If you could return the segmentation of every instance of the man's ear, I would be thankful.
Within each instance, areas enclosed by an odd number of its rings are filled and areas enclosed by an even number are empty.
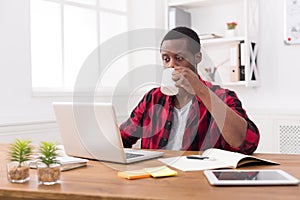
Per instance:
[[[201,62],[202,58],[202,54],[203,53],[199,52],[195,54],[195,58],[196,64],[199,64]]]

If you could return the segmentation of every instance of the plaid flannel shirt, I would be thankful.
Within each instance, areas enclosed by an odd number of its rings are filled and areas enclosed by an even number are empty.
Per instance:
[[[187,121],[182,143],[182,150],[203,150],[214,147],[231,151],[235,151],[247,154],[252,154],[257,148],[259,140],[259,132],[256,126],[248,117],[240,101],[234,92],[220,87],[199,79],[232,109],[247,121],[247,131],[245,139],[241,146],[238,148],[231,147],[224,139],[215,121],[210,113],[203,104],[200,98],[197,96],[193,97],[191,108],[188,115]],[[120,125],[120,130],[124,146],[125,147],[130,148],[137,140],[141,138],[141,148],[150,149],[160,149],[167,145],[172,125],[174,108],[174,96],[167,96],[161,93],[160,88],[154,88],[145,95],[138,105],[132,112],[130,118]]]

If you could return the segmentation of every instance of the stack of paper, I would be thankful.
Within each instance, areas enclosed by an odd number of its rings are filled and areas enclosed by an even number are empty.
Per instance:
[[[58,151],[57,150],[58,157],[57,155],[57,160],[61,165],[61,171],[65,171],[77,168],[82,167],[87,165],[88,160],[86,159],[75,157],[69,156],[65,153],[64,146],[62,145],[57,145]],[[37,151],[32,155],[32,158],[30,162],[30,168],[37,168],[37,162],[39,161],[38,157],[42,155]]]
[[[61,164],[61,171],[65,171],[81,167],[86,166],[88,161],[87,159],[77,158],[75,157],[66,156],[62,157],[57,157],[58,162]],[[30,164],[30,168],[34,169],[37,168],[37,164],[39,160],[37,159],[33,159],[35,160],[31,160],[29,166]]]
[[[58,160],[61,164],[61,171],[65,171],[81,167],[86,166],[88,161],[87,159],[77,158],[75,157],[65,156],[63,157],[59,157],[57,158]]]

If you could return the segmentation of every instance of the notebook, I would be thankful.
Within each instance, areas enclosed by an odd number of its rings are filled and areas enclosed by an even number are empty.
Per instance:
[[[163,152],[124,148],[123,145],[113,105],[110,103],[84,103],[62,102],[54,102],[53,106],[62,141],[67,155],[91,159],[120,163],[130,163],[163,156]]]

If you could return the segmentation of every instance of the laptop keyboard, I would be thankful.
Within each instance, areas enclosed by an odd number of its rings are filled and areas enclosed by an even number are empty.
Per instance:
[[[130,153],[126,153],[126,159],[128,159],[142,156],[144,155],[142,154]]]

